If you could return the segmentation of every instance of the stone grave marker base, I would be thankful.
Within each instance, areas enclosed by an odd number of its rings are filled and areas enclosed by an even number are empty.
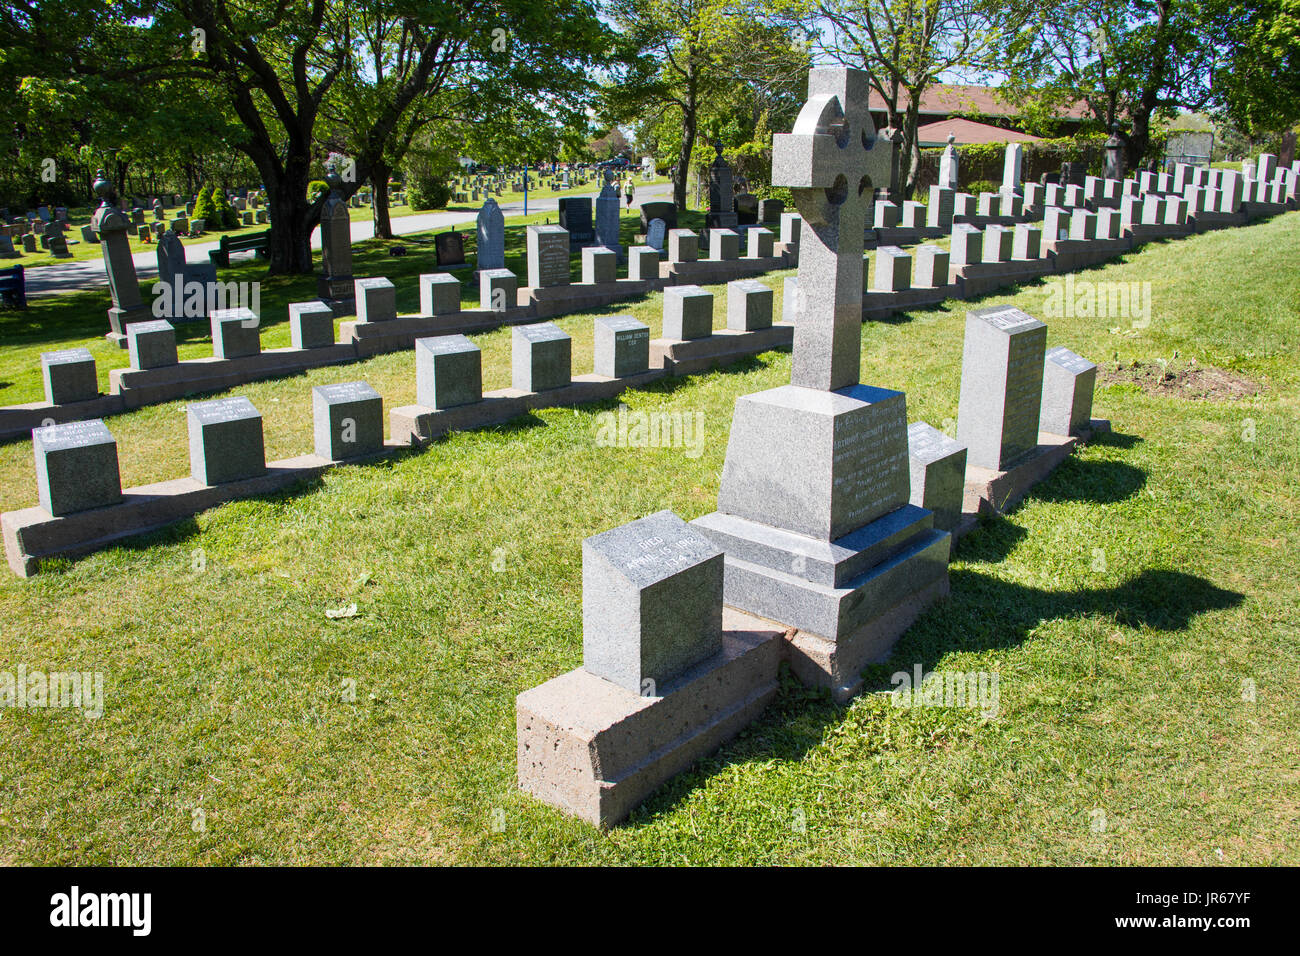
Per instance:
[[[1056,435],[1039,431],[1037,446],[1021,457],[1006,470],[996,471],[971,464],[967,466],[963,499],[963,524],[953,531],[954,537],[960,537],[974,526],[974,517],[980,513],[1001,514],[1022,500],[1033,486],[1044,479],[1071,454],[1077,445],[1084,443],[1095,434],[1111,430],[1109,420],[1092,419],[1088,427],[1071,436]]]

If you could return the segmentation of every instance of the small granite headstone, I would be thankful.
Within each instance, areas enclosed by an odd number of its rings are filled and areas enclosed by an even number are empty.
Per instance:
[[[628,250],[628,278],[634,280],[657,280],[660,276],[660,255],[655,249],[648,246],[634,246]]]
[[[46,401],[53,405],[59,405],[92,400],[98,397],[98,380],[95,360],[87,348],[72,348],[44,353],[40,356]]]
[[[683,263],[696,261],[698,257],[698,236],[690,230],[684,229],[673,229],[668,231],[668,260],[673,263]]]
[[[733,280],[727,284],[727,328],[734,331],[754,331],[772,327],[774,293],[770,287],[755,279]]]
[[[214,310],[209,314],[214,356],[218,358],[230,359],[259,354],[261,349],[259,319],[248,307],[234,309]]]
[[[965,446],[924,422],[914,422],[909,425],[907,430],[910,471],[910,503],[934,512],[934,527],[951,531],[961,521],[967,453]]]
[[[514,327],[512,331],[512,388],[525,392],[539,392],[569,385],[572,377],[571,350],[571,337],[552,322]]]
[[[969,464],[994,471],[1002,471],[1037,446],[1047,325],[1017,309],[1000,304],[967,312],[958,418],[958,440],[967,446]]]
[[[33,429],[32,438],[39,502],[41,507],[54,517],[120,503],[122,499],[117,443],[102,421],[97,419],[55,425]]]
[[[436,234],[435,239],[435,250],[437,265],[442,266],[458,266],[467,265],[464,252],[463,237],[461,233],[452,231]]]
[[[613,378],[629,377],[647,371],[649,364],[649,327],[628,315],[600,316],[594,319],[594,374]]]
[[[713,294],[696,285],[684,285],[665,288],[663,296],[663,337],[670,340],[688,340],[710,337],[713,329]]]
[[[191,404],[187,408],[191,476],[197,482],[210,486],[264,475],[266,470],[262,417],[249,400],[243,397],[232,397]]]
[[[461,282],[455,276],[445,273],[426,273],[419,276],[420,302],[420,315],[427,316],[450,314],[461,310]]]
[[[667,684],[690,667],[718,653],[722,648],[723,554],[713,544],[670,511],[663,511],[586,539],[583,544],[583,668],[637,695],[657,696]]]
[[[488,311],[497,312],[506,312],[516,304],[518,284],[517,278],[513,272],[505,268],[479,271],[480,287],[480,306]]]
[[[137,370],[141,370],[173,366],[178,364],[178,356],[175,331],[173,326],[164,319],[127,324],[126,329],[130,367]]]
[[[910,289],[912,259],[911,255],[898,246],[886,245],[877,248],[876,253],[873,288],[877,291],[894,292]]]
[[[376,453],[383,448],[383,404],[381,396],[364,381],[314,386],[312,390],[315,454],[332,461],[340,461]]]
[[[948,284],[950,261],[949,252],[941,247],[930,244],[922,244],[915,249],[915,274],[914,287],[919,288],[936,288]]]
[[[1058,435],[1072,435],[1090,424],[1097,366],[1093,363],[1064,347],[1058,346],[1045,353],[1039,430]]]
[[[335,344],[334,316],[331,308],[325,303],[318,301],[289,303],[288,310],[291,328],[291,340],[293,347],[301,349],[311,349],[329,347]]]
[[[526,231],[526,251],[528,284],[529,288],[543,288],[570,285],[570,235],[562,226],[546,225],[529,225]]]
[[[581,253],[582,259],[582,283],[587,284],[609,283],[617,281],[617,267],[618,257],[616,251],[600,246],[591,246],[583,249]]]
[[[354,280],[357,322],[370,323],[396,320],[396,293],[394,285],[389,279],[382,277],[373,277]]]
[[[646,236],[646,244],[657,252],[664,252],[667,235],[667,224],[665,220],[656,218],[650,221]]]
[[[475,403],[482,400],[481,350],[462,334],[454,334],[417,339],[415,344],[417,399],[419,405],[438,410]]]

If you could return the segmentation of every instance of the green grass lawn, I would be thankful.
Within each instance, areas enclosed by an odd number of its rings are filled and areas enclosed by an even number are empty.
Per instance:
[[[225,505],[168,531],[55,568],[29,581],[0,578],[0,670],[102,670],[106,713],[96,721],[69,711],[0,711],[0,863],[477,863],[1300,864],[1300,610],[1295,582],[1300,575],[1300,363],[1295,349],[1300,306],[1300,213],[1253,226],[1153,244],[1077,279],[1151,283],[1152,320],[1144,329],[1107,317],[1048,318],[1049,338],[1105,365],[1093,412],[1115,428],[1079,452],[1006,517],[985,522],[955,550],[951,597],[920,618],[868,681],[873,690],[843,709],[787,680],[775,705],[732,744],[658,791],[624,826],[604,834],[518,793],[515,786],[514,695],[581,663],[581,539],[666,506],[689,519],[713,509],[735,398],[789,381],[790,356],[773,352],[730,368],[625,394],[628,406],[704,414],[705,452],[597,447],[596,414],[618,403],[542,411],[501,427],[457,435],[378,465],[342,467],[287,494]],[[980,303],[955,302],[863,327],[862,380],[907,391],[910,417],[940,425],[956,416],[965,310]],[[375,384],[391,407],[413,398],[413,358],[406,353],[240,389],[264,412],[270,458],[308,450],[311,384],[360,378]],[[111,418],[128,484],[186,473],[182,402]],[[1000,713],[891,706],[889,675],[920,663],[927,669],[999,673]],[[1115,369],[1137,361],[1187,369],[1192,361],[1251,380],[1259,394],[1222,402],[1143,390]],[[0,445],[0,492],[5,510],[35,501],[30,443]],[[486,388],[505,383],[508,332],[482,334]],[[574,372],[590,368],[590,315],[560,320],[575,337]],[[1042,315],[1047,286],[1036,284],[988,297]],[[660,295],[621,310],[657,323]],[[356,617],[330,620],[324,612],[356,602]]]

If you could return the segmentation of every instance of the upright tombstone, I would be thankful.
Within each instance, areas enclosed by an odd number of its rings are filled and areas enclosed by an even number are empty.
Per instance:
[[[150,309],[142,302],[128,235],[131,223],[117,206],[117,197],[103,170],[99,170],[94,185],[95,192],[101,199],[101,203],[92,217],[91,228],[99,235],[112,303],[108,311],[110,331],[105,338],[123,348],[127,346],[125,328],[128,323],[152,319]]]
[[[649,327],[629,315],[599,316],[594,321],[594,356],[593,369],[595,374],[611,378],[619,378],[637,375],[646,371],[649,366]]]
[[[585,245],[595,240],[595,233],[592,221],[592,201],[590,197],[562,197],[559,201],[559,226],[568,232],[568,242],[575,246]]]
[[[950,132],[947,138],[947,144],[940,159],[940,166],[938,186],[942,189],[950,189],[956,191],[959,187],[959,161],[954,145],[955,135]]]
[[[696,285],[668,286],[663,293],[663,338],[678,341],[705,338],[713,334],[713,294]]]
[[[965,446],[924,422],[915,422],[908,425],[908,447],[910,474],[910,504],[933,511],[935,528],[951,531],[961,522],[967,453]]]
[[[314,433],[314,446],[316,455],[331,461],[342,461],[374,454],[383,449],[383,404],[381,396],[363,380],[336,384],[313,386],[312,393]]]
[[[417,339],[415,345],[417,384],[417,401],[419,405],[438,410],[476,403],[482,400],[481,350],[461,333]]]
[[[730,229],[738,225],[739,218],[734,209],[733,176],[731,168],[722,156],[722,143],[715,140],[712,145],[715,150],[715,158],[709,167],[709,208],[706,218],[706,224],[708,228]]]
[[[620,237],[620,200],[617,186],[607,184],[601,191],[596,201],[595,241],[597,245],[610,250],[615,254],[616,262],[623,261],[624,255]]]
[[[1023,146],[1019,143],[1007,143],[1004,154],[1004,162],[1002,186],[1002,192],[1013,194],[1019,192],[1021,187],[1023,155]]]
[[[477,216],[477,225],[476,266],[479,271],[505,268],[505,237],[504,216],[495,199],[489,197],[483,204]]]
[[[570,385],[572,373],[570,336],[553,323],[544,322],[538,324],[513,327],[512,332],[512,386],[521,392],[537,392]]]
[[[191,477],[198,483],[209,486],[261,476],[266,473],[263,427],[261,415],[247,398],[238,396],[191,404],[187,408]]]
[[[614,250],[599,246],[583,248],[581,261],[582,279],[583,284],[599,284],[617,281],[617,256]]]
[[[664,219],[656,218],[650,221],[646,236],[646,245],[653,249],[658,253],[664,253],[667,235],[667,224]]]
[[[892,159],[888,141],[877,135],[869,110],[867,74],[842,68],[821,68],[810,71],[808,97],[791,133],[774,137],[772,183],[790,187],[807,227],[801,243],[799,271],[800,308],[795,326],[791,384],[740,398],[736,404],[716,510],[693,523],[726,553],[725,601],[729,605],[798,630],[789,637],[795,673],[844,699],[858,691],[862,665],[881,655],[924,607],[946,591],[950,534],[934,529],[932,513],[909,505],[905,395],[860,384],[864,232],[872,212],[876,183],[888,184]]]
[[[120,503],[122,499],[118,454],[116,442],[102,421],[97,419],[33,428],[32,439],[39,503],[44,510],[55,517]]]
[[[1039,431],[1066,436],[1076,434],[1090,425],[1097,366],[1067,348],[1058,346],[1045,353]]]
[[[967,312],[958,418],[957,439],[968,447],[968,464],[997,472],[1004,471],[1037,447],[1047,326],[1018,309],[997,305]]]
[[[354,296],[356,304],[357,321],[363,324],[396,320],[396,291],[392,282],[384,277],[371,277],[354,280]]]
[[[699,237],[689,229],[674,229],[669,231],[668,260],[673,263],[696,262],[698,255],[698,245]]]
[[[231,359],[260,354],[260,333],[258,316],[245,306],[234,309],[215,310],[210,313],[210,324],[214,357],[222,359]]]
[[[528,288],[542,288],[569,285],[571,280],[570,247],[570,235],[562,226],[542,225],[529,225],[526,231],[526,253]]]
[[[339,313],[351,311],[354,301],[354,282],[352,273],[351,223],[347,204],[342,194],[343,181],[332,165],[327,168],[325,179],[331,191],[322,209],[320,223],[322,251],[321,256],[321,273],[318,279],[318,296]]]
[[[87,348],[72,348],[42,353],[40,357],[46,401],[53,406],[92,400],[98,397],[98,380],[95,360]]]
[[[454,230],[436,234],[434,238],[436,262],[438,266],[451,268],[467,266],[464,249],[464,236],[459,232]]]
[[[938,288],[948,284],[950,267],[950,252],[941,247],[931,244],[923,244],[915,248],[916,265],[913,285],[917,288]]]
[[[480,288],[480,307],[491,312],[507,312],[517,301],[518,280],[513,271],[504,269],[486,270],[479,272]]]
[[[896,292],[907,290],[911,284],[911,272],[912,256],[897,246],[888,245],[877,247],[873,285],[873,291]]]
[[[632,280],[655,281],[660,278],[660,252],[647,245],[645,246],[635,246],[630,249],[628,255],[628,278]]]
[[[727,283],[727,328],[734,331],[755,331],[772,327],[774,295],[772,288],[755,279],[741,279]]]

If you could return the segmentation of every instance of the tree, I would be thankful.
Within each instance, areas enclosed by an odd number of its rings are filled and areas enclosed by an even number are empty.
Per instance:
[[[870,86],[883,99],[890,126],[903,132],[899,171],[900,183],[910,190],[915,177],[915,158],[919,156],[917,135],[921,97],[948,72],[961,69],[981,71],[989,69],[1008,20],[1000,5],[981,0],[811,0],[806,16],[826,23],[830,29],[818,33],[820,50],[832,60],[866,71]]]
[[[1100,129],[1118,126],[1130,169],[1139,165],[1147,155],[1155,118],[1170,118],[1180,109],[1201,110],[1210,102],[1213,67],[1222,38],[1215,35],[1210,8],[1191,0],[1034,0],[1021,6],[1017,15],[1024,17],[1024,26],[1006,45],[1009,78],[1006,88],[1016,98],[1050,104],[1083,103]]]
[[[766,96],[799,98],[807,72],[804,58],[798,77],[790,77],[789,63],[805,53],[790,54],[797,40],[795,25],[782,16],[772,0],[611,0],[605,10],[620,32],[618,66],[602,100],[602,113],[615,123],[640,122],[641,131],[658,130],[650,135],[638,135],[638,140],[660,147],[675,141],[674,203],[685,209],[689,172],[696,142],[709,109],[735,95],[742,78],[749,78],[755,109],[747,111],[756,123]],[[785,83],[779,94],[770,92]]]
[[[1214,100],[1218,112],[1252,137],[1289,128],[1300,121],[1300,0],[1257,0],[1248,3],[1228,2],[1218,5],[1214,12],[1215,33],[1221,38],[1223,55],[1214,75]]]

